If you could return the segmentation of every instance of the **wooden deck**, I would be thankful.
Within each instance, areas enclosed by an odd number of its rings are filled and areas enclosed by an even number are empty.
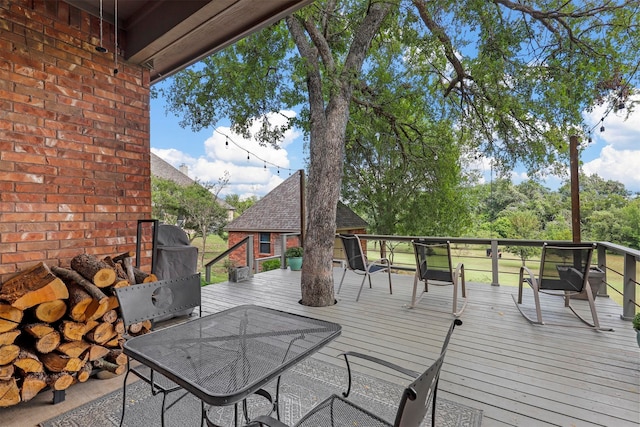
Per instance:
[[[468,283],[470,302],[461,317],[464,323],[454,331],[441,376],[439,396],[483,410],[483,426],[638,426],[640,422],[640,350],[630,323],[620,320],[621,308],[608,298],[598,298],[596,302],[601,325],[615,328],[615,332],[600,332],[583,328],[531,325],[518,313],[511,296],[517,289],[509,286],[493,287],[487,284]],[[358,304],[354,300],[362,277],[348,271],[337,305],[317,309],[300,305],[300,272],[276,270],[254,276],[250,281],[206,286],[203,291],[203,310],[210,313],[240,304],[253,303],[338,322],[343,326],[343,335],[315,355],[318,359],[337,364],[344,363],[336,354],[348,350],[368,352],[415,370],[423,369],[435,360],[452,317],[450,313],[451,287],[433,287],[417,308],[408,310],[405,306],[410,299],[412,275],[393,275],[394,293],[390,296],[384,275],[373,275],[374,289],[365,288]],[[93,380],[70,387],[66,403],[54,405],[40,399],[10,408],[0,409],[1,425],[34,425],[91,398],[80,387],[99,389],[104,393],[121,386],[120,378],[105,381]],[[561,298],[554,298],[546,305],[552,307],[550,319],[577,326],[582,325],[563,305]],[[405,385],[408,379],[359,364],[355,369]],[[337,286],[342,271],[337,268],[334,272]],[[577,306],[587,308],[586,301],[577,301]]]

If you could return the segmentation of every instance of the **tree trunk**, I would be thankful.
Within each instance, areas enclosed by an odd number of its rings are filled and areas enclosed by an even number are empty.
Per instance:
[[[355,76],[360,76],[363,63],[373,38],[378,31],[382,22],[393,6],[391,3],[374,2],[369,7],[355,34],[343,67],[335,67],[337,60],[331,57],[325,45],[312,47],[304,33],[304,26],[293,14],[286,18],[287,25],[301,55],[306,60],[310,115],[310,163],[306,203],[308,215],[304,243],[305,251],[301,279],[302,304],[312,306],[327,306],[335,304],[333,276],[333,250],[336,227],[336,211],[340,193],[344,154],[344,143],[347,123],[349,118],[349,109]],[[323,87],[318,56],[322,56],[325,72],[329,74],[332,81],[331,89]],[[312,40],[323,36],[320,31],[316,31]],[[324,94],[328,90],[329,98],[326,108]]]

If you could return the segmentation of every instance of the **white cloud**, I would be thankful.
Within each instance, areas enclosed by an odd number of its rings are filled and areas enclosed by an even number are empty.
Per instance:
[[[220,127],[215,128],[210,137],[203,142],[204,155],[197,158],[191,156],[175,148],[167,149],[152,149],[152,151],[176,168],[183,164],[188,165],[189,177],[203,182],[218,183],[220,179],[228,173],[229,183],[221,192],[221,196],[228,194],[237,194],[244,198],[255,195],[262,197],[286,179],[290,173],[290,162],[286,148],[295,140],[301,136],[300,131],[293,129],[286,132],[283,140],[279,144],[279,149],[269,146],[261,146],[255,139],[246,139],[232,132],[229,127]],[[291,111],[284,111],[279,114],[272,115],[268,118],[272,124],[283,124],[286,119],[283,115],[290,116],[296,114]],[[255,133],[261,124],[255,122],[250,132]]]
[[[640,111],[635,111],[627,118],[627,109],[609,113],[605,118],[605,107],[598,107],[592,112],[585,115],[585,121],[593,127],[592,136],[594,144],[591,150],[602,147],[594,159],[587,161],[583,164],[583,171],[587,174],[597,174],[605,179],[615,180],[624,184],[628,191],[640,192]],[[604,126],[606,131],[600,132],[600,126]],[[604,116],[604,122],[600,121]]]

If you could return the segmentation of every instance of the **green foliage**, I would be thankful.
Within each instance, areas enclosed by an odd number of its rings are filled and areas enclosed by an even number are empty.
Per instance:
[[[238,217],[257,202],[258,200],[257,196],[254,195],[248,198],[241,200],[239,195],[235,194],[230,194],[225,197],[225,202],[234,207],[235,209],[234,213],[234,217]]]
[[[302,257],[304,252],[304,251],[302,247],[291,247],[286,249],[285,253],[285,257],[288,258],[293,258]]]
[[[640,313],[637,313],[632,320],[633,329],[640,330]]]
[[[281,263],[279,259],[271,259],[261,263],[262,268],[262,272],[264,272],[278,269],[281,267]]]

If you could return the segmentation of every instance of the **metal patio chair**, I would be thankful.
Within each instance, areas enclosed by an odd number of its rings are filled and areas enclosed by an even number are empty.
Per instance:
[[[314,407],[296,423],[294,427],[327,427],[362,426],[373,427],[382,426],[386,427],[395,426],[419,426],[431,406],[431,426],[435,427],[436,398],[440,373],[444,360],[448,344],[455,326],[463,324],[461,320],[456,318],[452,321],[445,339],[438,359],[422,374],[367,354],[352,352],[343,353],[347,365],[348,377],[348,389],[340,396],[335,393]],[[403,374],[414,379],[404,390],[401,397],[393,424],[370,411],[346,399],[350,393],[352,380],[349,362],[349,357],[362,358]],[[267,416],[259,416],[254,419],[250,426],[264,425],[274,427],[287,427],[283,422]]]
[[[443,242],[436,242],[420,239],[412,240],[416,262],[416,271],[414,279],[412,298],[409,308],[414,308],[416,305],[429,290],[429,284],[438,285],[453,285],[453,306],[452,313],[456,316],[460,316],[466,307],[467,302],[466,283],[463,263],[458,263],[454,270],[451,257],[451,246],[449,241]],[[424,281],[424,289],[418,297],[417,293],[418,281]],[[459,293],[461,294],[462,306],[458,308],[458,299]]]
[[[356,273],[364,276],[357,295],[356,301],[359,300],[365,281],[368,279],[370,287],[372,287],[371,279],[371,275],[380,272],[387,272],[389,283],[390,294],[392,294],[392,285],[390,271],[390,262],[387,258],[383,258],[370,262],[364,254],[360,240],[357,235],[349,234],[340,234],[339,236],[343,244],[347,261],[344,265],[344,270],[337,293],[339,294],[346,274],[347,270],[351,270]]]
[[[196,307],[200,307],[199,313],[200,317],[202,313],[201,302],[201,290],[200,273],[183,277],[133,285],[121,288],[115,289],[124,323],[127,330],[130,325],[164,316],[172,315]],[[161,422],[163,427],[165,422],[164,412],[178,402],[180,398],[165,408],[166,398],[168,394],[182,389],[179,385],[142,364],[132,367],[128,358],[126,374],[123,383],[123,400],[120,426],[124,422],[126,403],[126,386],[128,375],[132,373],[140,378],[151,386],[152,395],[162,394]],[[204,421],[204,404],[202,404],[203,417]]]
[[[538,277],[527,267],[521,266],[519,276],[519,285],[517,299],[515,295],[512,296],[520,313],[530,322],[534,324],[550,324],[543,321],[540,298],[540,293],[564,297],[564,305],[570,309],[577,317],[589,327],[604,330],[612,330],[605,328],[601,328],[598,320],[593,292],[589,283],[589,274],[592,254],[596,244],[576,243],[551,244],[544,242],[542,252]],[[591,313],[592,321],[588,320],[578,313],[571,304],[571,296],[586,295]],[[526,314],[522,307],[523,301],[523,286],[526,283],[532,288],[536,317],[534,318]]]

